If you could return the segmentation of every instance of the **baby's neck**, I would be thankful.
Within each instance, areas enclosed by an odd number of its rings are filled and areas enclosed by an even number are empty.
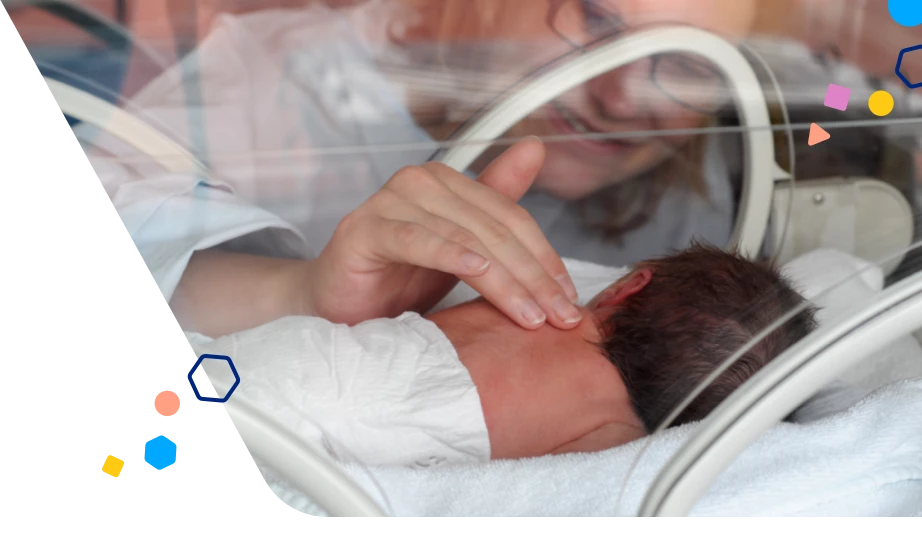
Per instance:
[[[490,437],[493,459],[537,456],[558,451],[575,443],[593,431],[604,429],[610,438],[613,425],[627,423],[634,429],[635,422],[626,391],[617,371],[596,345],[600,336],[591,313],[585,310],[584,322],[574,330],[562,331],[547,325],[536,331],[524,330],[482,299],[440,312],[429,317],[451,341],[477,388]]]

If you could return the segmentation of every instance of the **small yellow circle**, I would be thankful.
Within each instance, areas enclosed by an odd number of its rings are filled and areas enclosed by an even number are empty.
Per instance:
[[[880,90],[873,93],[868,100],[868,107],[873,114],[880,117],[886,116],[891,113],[894,107],[894,100],[891,94],[882,90]]]

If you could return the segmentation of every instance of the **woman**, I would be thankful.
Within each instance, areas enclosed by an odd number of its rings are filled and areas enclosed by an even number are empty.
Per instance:
[[[254,326],[288,314],[311,314],[346,323],[431,308],[461,277],[522,327],[535,328],[547,323],[566,330],[578,325],[572,285],[556,252],[611,263],[624,263],[684,245],[705,221],[715,225],[706,241],[725,242],[732,212],[727,184],[682,182],[664,161],[691,144],[687,138],[539,143],[529,140],[490,162],[495,153],[478,162],[478,182],[436,165],[418,166],[432,153],[431,138],[445,138],[458,121],[449,115],[465,110],[406,85],[405,75],[382,75],[377,59],[405,55],[413,61],[412,47],[427,39],[451,46],[485,40],[528,45],[528,54],[492,57],[485,75],[508,75],[514,63],[517,76],[596,37],[654,21],[683,22],[709,29],[734,40],[745,35],[756,13],[753,2],[738,0],[607,0],[596,2],[549,0],[482,0],[474,4],[452,0],[406,0],[370,4],[347,14],[316,7],[296,12],[257,12],[240,18],[222,17],[197,51],[133,98],[135,110],[162,123],[189,144],[224,182],[202,183],[189,176],[164,175],[145,163],[126,163],[126,148],[107,138],[77,133],[95,144],[90,157],[141,252],[183,327],[214,336]],[[647,59],[602,76],[570,92],[524,121],[510,135],[566,135],[583,131],[625,132],[686,128],[701,125],[721,102],[721,86],[697,87],[708,93],[682,99],[675,71],[655,70]],[[713,84],[705,66],[670,59],[661,67],[687,69],[697,84]],[[435,61],[459,54],[462,48],[435,51]],[[530,216],[514,205],[534,181],[530,196],[522,201]],[[355,145],[396,145],[402,148],[354,150]],[[558,199],[590,199],[597,194],[600,200],[559,205]],[[509,82],[490,79],[480,84],[497,90]],[[666,175],[643,176],[654,168],[668,168]],[[640,178],[631,188],[617,185]]]
[[[532,135],[555,138],[547,143],[546,164],[521,203],[535,218],[555,249],[566,256],[611,265],[623,265],[687,245],[694,234],[715,244],[727,244],[733,217],[732,194],[717,141],[659,132],[696,128],[708,122],[726,104],[731,92],[714,65],[692,55],[672,54],[639,61],[608,73],[571,90],[529,116],[506,135],[517,137]],[[421,2],[416,25],[403,33],[406,44],[441,42],[442,47],[424,71],[432,73],[443,67],[451,90],[464,90],[438,105],[432,97],[413,98],[409,105],[418,108],[415,117],[435,139],[445,139],[471,112],[466,105],[477,108],[522,75],[512,70],[516,65],[534,67],[560,55],[572,52],[599,39],[621,35],[633,28],[663,22],[676,22],[708,29],[734,42],[748,31],[754,15],[753,2],[654,2],[555,0],[545,3],[487,0],[453,18],[452,2]],[[489,91],[467,102],[464,80],[451,81],[452,74],[470,68],[466,79]],[[489,150],[480,163],[491,160],[502,148]],[[587,140],[586,133],[605,134],[606,140]],[[428,60],[410,58],[408,65],[417,66]],[[480,55],[471,44],[490,56]]]

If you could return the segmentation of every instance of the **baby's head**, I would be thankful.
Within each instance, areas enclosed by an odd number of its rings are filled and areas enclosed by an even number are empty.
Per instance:
[[[715,248],[697,245],[673,255],[643,262],[582,307],[584,318],[577,328],[564,331],[547,325],[534,331],[522,329],[483,298],[429,316],[452,343],[476,384],[495,458],[527,457],[551,453],[599,451],[630,442],[651,432],[713,372],[750,341],[790,313],[796,313],[758,343],[704,389],[672,425],[702,419],[748,378],[815,328],[814,311],[774,268]]]
[[[588,308],[602,312],[603,332],[602,348],[622,377],[634,409],[648,432],[660,425],[669,414],[716,369],[756,336],[790,313],[796,313],[748,350],[696,397],[671,425],[678,425],[703,418],[761,368],[816,328],[815,312],[772,265],[754,262],[712,247],[695,245],[676,254],[638,264],[633,271],[594,299]]]

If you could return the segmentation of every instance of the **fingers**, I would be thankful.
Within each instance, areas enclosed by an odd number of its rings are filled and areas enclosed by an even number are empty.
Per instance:
[[[538,138],[530,137],[515,144],[490,163],[476,180],[514,202],[518,202],[531,186],[544,164],[545,152],[544,144]]]
[[[532,298],[529,292],[501,265],[492,265],[484,258],[460,244],[441,236],[425,226],[411,222],[388,220],[378,226],[374,233],[381,238],[382,253],[393,261],[433,268],[458,275],[501,311],[524,328],[533,329],[540,327],[547,321],[546,315]],[[456,271],[463,266],[463,262],[472,252],[475,257],[469,267],[460,272]],[[487,263],[476,269],[474,260]]]
[[[582,315],[576,307],[566,299],[558,284],[549,279],[546,274],[530,280],[522,280],[520,274],[510,271],[515,265],[491,264],[487,272],[461,274],[455,273],[501,311],[525,328],[534,329],[547,322],[558,328],[566,329],[574,327],[581,319]],[[448,245],[465,248],[476,253],[481,253],[505,263],[508,259],[496,255],[476,234],[452,221],[428,212],[416,206],[405,204],[393,213],[404,221],[412,221],[433,232],[446,240]],[[393,248],[391,256],[406,257],[402,253],[415,251],[407,242],[398,242]],[[426,255],[421,255],[414,260],[423,260]],[[532,259],[531,265],[540,269]]]
[[[512,208],[528,190],[543,166],[546,153],[543,142],[536,137],[528,137],[514,145],[489,164],[477,180],[489,188],[466,187],[453,189],[471,203],[485,210],[495,218],[499,219],[513,231],[535,255],[544,268],[562,285],[571,301],[576,302],[578,293],[562,261],[532,218],[524,218],[515,212],[525,212],[520,209]],[[491,189],[510,201],[507,203],[488,194]],[[442,180],[450,186],[453,180],[443,172]]]
[[[428,164],[423,166],[463,200],[482,211],[490,218],[498,222],[507,229],[517,241],[511,242],[502,237],[499,238],[500,248],[514,249],[520,243],[545,273],[551,276],[562,288],[568,299],[575,303],[577,299],[577,291],[563,262],[535,221],[525,209],[490,188],[482,187],[441,164]],[[529,266],[522,267],[522,273],[531,273],[533,277],[540,271]],[[524,264],[522,260],[517,264]]]
[[[433,172],[469,180],[439,164],[426,167],[401,171],[402,179],[389,190],[400,200],[390,200],[385,195],[379,198],[394,205],[381,211],[399,219],[416,222],[436,232],[454,243],[462,244],[488,258],[493,263],[487,273],[479,277],[464,278],[466,282],[510,317],[532,329],[546,320],[555,327],[566,329],[576,326],[583,316],[571,300],[571,294],[554,278],[567,273],[555,253],[552,258],[557,263],[549,265],[556,274],[549,274],[535,256],[503,222],[468,202],[437,179]],[[526,224],[515,223],[515,227],[543,239],[543,235],[525,211],[493,191],[481,186],[494,201],[503,203],[513,214],[502,218],[520,220]],[[544,239],[544,250],[554,253]],[[535,238],[531,243],[540,244]]]
[[[547,320],[546,315],[532,299],[528,291],[502,266],[495,266],[489,273],[485,272],[492,266],[486,258],[462,244],[442,236],[428,227],[416,222],[376,218],[365,220],[362,234],[367,245],[372,245],[373,253],[389,263],[407,264],[437,270],[462,277],[477,290],[487,293],[483,296],[505,314],[524,328],[533,329],[540,327]],[[453,237],[465,237],[456,232]],[[481,246],[480,250],[486,252],[486,248]],[[474,240],[469,240],[473,244],[479,243]]]
[[[462,244],[455,242],[416,222],[376,217],[365,221],[365,226],[361,233],[363,237],[362,241],[369,245],[373,255],[380,257],[389,263],[407,264],[431,269],[461,277],[473,277],[484,274],[490,266],[490,261],[484,256]]]

